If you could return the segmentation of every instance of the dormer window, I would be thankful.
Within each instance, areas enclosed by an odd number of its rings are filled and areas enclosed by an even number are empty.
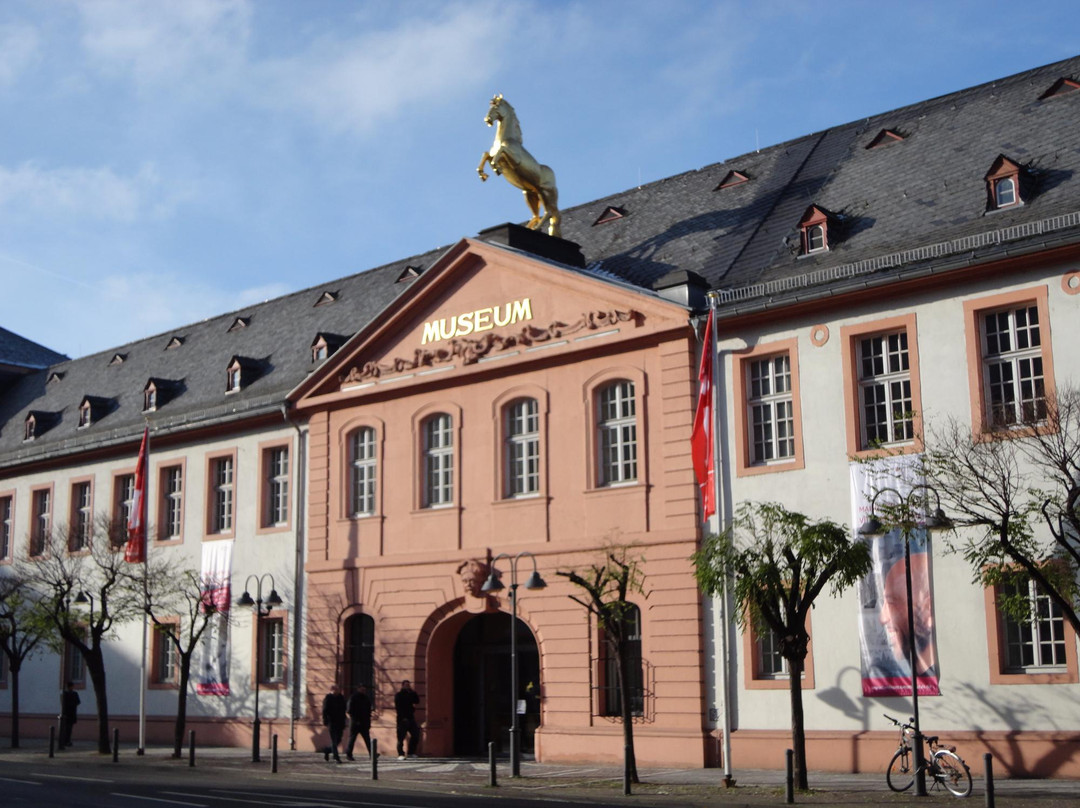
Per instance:
[[[79,411],[78,428],[84,428],[89,426],[92,422],[92,409],[89,401],[84,400],[80,406]]]
[[[227,394],[235,393],[250,385],[260,376],[264,369],[264,365],[262,361],[235,355],[230,361],[227,367],[226,390]]]
[[[158,395],[158,391],[156,385],[151,381],[144,390],[144,397],[143,412],[155,411],[157,407]]]
[[[60,381],[64,378],[64,373],[60,372],[54,372],[49,375],[47,382],[47,386]]]
[[[312,349],[312,361],[317,362],[326,359],[329,355],[328,345],[324,341],[320,341],[315,344]]]
[[[24,441],[31,441],[35,439],[36,435],[36,418],[32,413],[27,416],[24,425]]]
[[[93,396],[85,396],[80,403],[78,413],[78,428],[82,429],[90,426],[105,417],[110,411],[114,402],[111,399]]]
[[[318,362],[326,359],[346,342],[346,338],[339,335],[324,332],[320,332],[316,336],[311,345],[312,362]]]
[[[40,437],[60,421],[59,413],[43,411],[32,411],[28,413],[24,422],[24,441],[32,441]]]
[[[339,291],[324,291],[315,302],[315,307],[317,307],[335,302],[339,296]]]
[[[904,136],[893,130],[887,129],[883,129],[867,144],[866,149],[874,149],[904,140]]]
[[[1024,201],[1021,183],[1021,178],[1023,171],[1021,165],[1000,154],[995,160],[985,178],[987,185],[987,210],[996,210],[1021,205]]]
[[[183,345],[184,341],[184,337],[178,336],[173,336],[169,341],[166,346],[166,350],[169,350],[177,348]]]
[[[251,318],[249,317],[237,317],[230,326],[228,330],[229,333],[245,329],[250,324]]]
[[[421,268],[413,265],[407,265],[397,278],[395,283],[402,283],[411,281],[418,277],[421,273]]]
[[[241,367],[238,362],[234,361],[227,369],[227,382],[226,393],[232,393],[237,392],[241,389],[242,377]]]
[[[732,170],[727,173],[714,190],[717,191],[737,186],[749,182],[749,176],[743,172]]]
[[[1065,77],[1061,77],[1049,88],[1040,96],[1040,100],[1045,100],[1064,95],[1076,93],[1080,88],[1080,83],[1072,79]]]
[[[113,356],[109,363],[110,366],[121,365],[126,359],[126,354],[118,353],[113,355]]]
[[[628,213],[625,209],[615,206],[608,206],[598,217],[593,223],[594,226],[611,222],[624,218]]]
[[[828,227],[829,215],[824,209],[812,204],[803,215],[799,223],[801,234],[801,254],[806,255],[824,251],[829,249],[828,234]]]

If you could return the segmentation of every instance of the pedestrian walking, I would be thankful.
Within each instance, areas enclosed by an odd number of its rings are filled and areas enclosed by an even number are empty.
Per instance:
[[[419,696],[411,687],[410,680],[404,680],[400,691],[395,694],[395,707],[397,722],[397,751],[399,760],[406,760],[408,755],[416,755],[419,742],[420,730],[415,718],[415,708],[419,701]],[[403,745],[408,735],[408,745]]]
[[[361,737],[370,756],[371,749],[370,740],[370,731],[372,704],[365,685],[360,684],[348,700],[347,711],[350,721],[350,731],[349,738],[346,748],[346,758],[350,761],[354,759],[353,753],[356,737]]]
[[[329,761],[331,753],[338,764],[342,762],[339,753],[339,748],[346,723],[346,701],[339,687],[336,683],[331,686],[330,692],[324,697],[322,708],[322,724],[328,728],[330,739],[330,745],[324,748],[324,760]]]
[[[74,724],[77,723],[77,711],[81,701],[79,695],[74,689],[73,682],[68,681],[61,695],[60,731],[59,736],[59,748],[63,749],[72,746],[71,736]]]

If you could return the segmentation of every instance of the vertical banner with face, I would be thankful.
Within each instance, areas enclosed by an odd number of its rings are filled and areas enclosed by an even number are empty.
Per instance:
[[[203,547],[202,568],[205,598],[217,612],[202,637],[198,670],[195,675],[196,691],[199,695],[229,695],[229,614],[231,599],[231,562],[233,546],[233,540],[220,540],[205,543]]]
[[[868,696],[905,696],[911,693],[910,637],[908,617],[904,532],[898,528],[870,539],[873,563],[872,571],[859,583],[860,608],[859,619],[863,695]],[[914,635],[917,665],[917,683],[919,695],[939,695],[939,674],[935,644],[930,576],[931,547],[927,530],[915,528],[909,531]],[[851,463],[850,470],[852,493],[852,524],[857,528],[871,516],[871,500],[877,491],[889,487],[905,498],[921,480],[917,470],[917,456],[887,457],[870,463]],[[895,502],[896,496],[887,491],[878,496],[878,505]]]

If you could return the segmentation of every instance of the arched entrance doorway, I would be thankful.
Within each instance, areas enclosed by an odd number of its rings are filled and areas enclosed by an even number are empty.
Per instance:
[[[454,649],[454,751],[457,755],[482,756],[487,754],[487,743],[494,741],[499,754],[509,755],[509,731],[512,719],[511,680],[511,617],[508,613],[479,614],[468,621],[459,632]],[[525,700],[525,712],[520,718],[522,752],[532,754],[534,747],[533,736],[540,719],[539,655],[536,641],[527,625],[518,618],[516,638],[519,668],[519,699]]]

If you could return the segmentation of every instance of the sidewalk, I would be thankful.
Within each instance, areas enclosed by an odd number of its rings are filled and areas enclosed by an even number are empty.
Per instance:
[[[520,779],[510,777],[509,760],[497,760],[497,789],[489,787],[489,766],[486,761],[423,757],[400,761],[392,756],[380,755],[377,783],[371,781],[371,763],[366,754],[346,763],[325,762],[321,753],[279,751],[277,774],[271,773],[271,751],[262,751],[260,763],[252,763],[249,748],[197,748],[193,777],[206,770],[236,770],[246,777],[345,783],[390,790],[437,791],[446,794],[498,796],[589,802],[599,800],[661,806],[718,804],[725,805],[784,805],[784,771],[735,769],[736,786],[725,789],[722,769],[640,768],[641,783],[632,785],[633,796],[623,797],[622,766],[522,762]],[[171,757],[171,748],[151,747],[144,756],[136,756],[134,749],[121,747],[118,764],[93,750],[89,743],[57,753],[50,761],[45,743],[36,739],[24,741],[21,749],[11,750],[6,739],[0,739],[0,762],[85,768],[116,766],[189,770],[187,753],[179,760]],[[914,799],[912,793],[896,794],[887,789],[883,774],[859,774],[810,771],[810,793],[795,793],[795,803],[823,806],[889,804]],[[1039,806],[1043,808],[1072,808],[1080,803],[1080,783],[1068,780],[1028,780],[1008,779],[995,775],[995,790],[997,806]],[[980,767],[971,769],[975,787],[971,799],[985,804],[985,785]],[[939,789],[930,791],[929,800],[952,800],[951,795]]]

